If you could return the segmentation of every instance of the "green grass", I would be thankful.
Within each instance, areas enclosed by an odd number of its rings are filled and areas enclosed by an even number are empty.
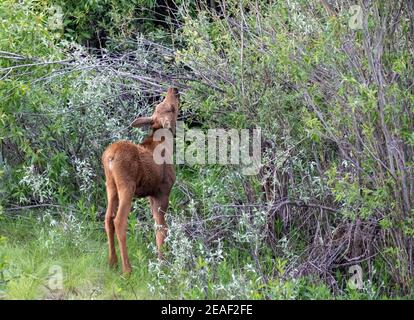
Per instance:
[[[76,236],[70,231],[66,231],[58,226],[50,227],[32,217],[23,217],[12,219],[2,217],[0,221],[0,235],[1,239],[0,248],[0,297],[4,299],[153,299],[158,297],[151,294],[148,289],[148,283],[150,279],[148,272],[148,262],[150,258],[154,259],[146,248],[136,241],[136,237],[129,237],[128,244],[134,271],[130,277],[124,279],[119,269],[110,269],[107,265],[107,244],[101,222],[87,224],[81,232],[81,236]],[[62,271],[63,281],[62,289],[55,289],[54,281],[49,278],[54,274],[54,266],[60,267]]]
[[[317,279],[303,278],[283,280],[274,274],[275,267],[278,274],[284,274],[285,262],[282,258],[273,259],[271,253],[264,250],[261,257],[262,270],[269,276],[267,284],[260,282],[258,273],[250,270],[245,266],[254,264],[249,250],[224,244],[225,258],[215,263],[207,263],[206,257],[195,250],[199,244],[193,243],[192,253],[186,251],[184,255],[192,257],[193,261],[182,266],[180,255],[174,257],[167,245],[167,262],[162,264],[159,269],[150,269],[151,262],[157,261],[154,249],[154,233],[148,221],[135,226],[132,214],[129,220],[128,249],[133,270],[131,276],[125,277],[121,274],[120,267],[113,269],[109,268],[107,262],[107,243],[102,221],[94,221],[68,216],[60,211],[58,220],[46,212],[34,211],[12,218],[0,214],[0,299],[207,299],[381,299],[389,298],[371,285],[362,291],[351,290],[345,287],[337,296],[322,282]],[[58,270],[61,270],[61,278],[56,276]],[[61,286],[57,286],[59,279],[62,279]]]

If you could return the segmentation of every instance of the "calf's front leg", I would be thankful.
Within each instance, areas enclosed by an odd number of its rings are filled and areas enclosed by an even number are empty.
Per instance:
[[[158,259],[163,259],[163,255],[161,249],[167,235],[168,228],[165,219],[165,214],[168,208],[168,196],[161,196],[157,197],[150,197],[150,201],[152,213],[155,221],[156,227],[156,243],[158,255]]]

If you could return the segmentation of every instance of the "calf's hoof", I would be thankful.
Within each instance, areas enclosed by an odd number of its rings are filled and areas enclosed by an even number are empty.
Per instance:
[[[111,258],[110,259],[109,257],[108,262],[110,268],[115,268],[117,265],[117,258],[115,257]]]
[[[122,268],[122,271],[123,275],[127,276],[131,274],[132,273],[132,269],[131,266],[126,266]]]

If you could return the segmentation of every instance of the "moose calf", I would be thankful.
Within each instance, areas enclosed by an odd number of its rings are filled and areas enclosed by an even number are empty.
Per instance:
[[[148,197],[157,228],[156,233],[156,242],[159,259],[162,257],[161,248],[167,233],[167,227],[164,215],[168,207],[170,191],[175,181],[175,172],[172,163],[157,164],[153,157],[154,149],[162,142],[154,140],[154,135],[158,129],[169,129],[174,132],[177,119],[179,103],[178,89],[169,88],[163,101],[157,105],[152,117],[140,117],[133,121],[132,126],[137,127],[147,125],[152,126],[152,131],[146,139],[140,144],[136,144],[126,141],[119,141],[108,146],[103,154],[102,159],[106,180],[106,188],[108,203],[105,218],[105,227],[108,239],[109,251],[109,265],[114,266],[118,263],[114,245],[114,233],[116,233],[122,262],[122,273],[131,273],[131,267],[128,257],[126,242],[127,220],[133,197]]]

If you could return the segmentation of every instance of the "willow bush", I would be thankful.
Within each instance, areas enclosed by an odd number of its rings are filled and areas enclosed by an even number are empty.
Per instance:
[[[258,175],[245,177],[238,166],[196,165],[177,165],[177,183],[171,196],[169,220],[171,226],[167,244],[168,269],[152,261],[148,270],[152,277],[151,292],[166,292],[182,298],[231,297],[256,298],[320,298],[345,294],[360,296],[348,286],[349,272],[357,265],[362,271],[365,298],[410,294],[413,276],[413,97],[413,4],[407,0],[391,4],[372,0],[355,3],[362,19],[358,20],[350,6],[339,1],[310,1],[268,2],[224,1],[204,6],[192,1],[177,2],[165,25],[136,26],[132,21],[155,4],[136,1],[114,9],[112,1],[90,8],[83,2],[66,2],[61,15],[53,2],[7,1],[0,3],[0,98],[1,178],[1,204],[4,214],[15,216],[23,206],[59,206],[76,212],[75,224],[94,221],[106,207],[100,155],[107,144],[120,139],[140,140],[144,132],[131,129],[128,123],[138,115],[147,115],[168,85],[178,86],[182,93],[181,119],[190,127],[205,130],[211,128],[262,129],[262,166]],[[151,232],[151,218],[139,213],[134,229]],[[106,41],[91,48],[96,19]],[[149,211],[140,199],[134,205],[134,212]],[[141,240],[151,248],[152,239]]]
[[[178,51],[178,60],[194,67],[203,79],[208,79],[211,88],[207,90],[203,87],[193,89],[191,95],[206,126],[216,126],[249,128],[260,126],[264,133],[263,153],[266,161],[258,178],[246,179],[245,205],[264,204],[268,213],[270,246],[276,256],[281,253],[276,244],[281,237],[287,237],[290,249],[301,257],[294,262],[289,261],[289,269],[300,275],[315,274],[325,279],[333,287],[342,287],[333,276],[336,270],[362,262],[370,280],[378,284],[383,272],[392,274],[392,282],[404,291],[409,290],[412,281],[413,145],[412,137],[413,121],[412,101],[413,97],[412,85],[412,8],[409,3],[387,4],[374,1],[364,1],[360,6],[362,20],[357,28],[350,28],[351,11],[349,7],[338,4],[329,10],[320,3],[297,1],[289,4],[279,3],[271,5],[256,3],[250,5],[231,2],[222,7],[222,12],[203,13],[195,19],[189,18],[180,32],[187,45]],[[260,192],[252,192],[255,181],[263,186]],[[376,267],[382,270],[374,275]]]

